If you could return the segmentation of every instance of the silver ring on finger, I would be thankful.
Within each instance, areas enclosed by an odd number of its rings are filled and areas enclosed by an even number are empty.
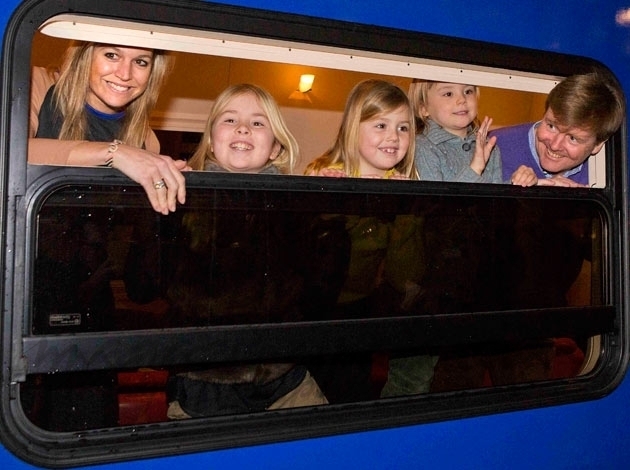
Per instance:
[[[161,179],[161,180],[155,183],[154,184],[154,188],[157,190],[161,189],[166,188],[166,184],[164,180],[165,179]]]

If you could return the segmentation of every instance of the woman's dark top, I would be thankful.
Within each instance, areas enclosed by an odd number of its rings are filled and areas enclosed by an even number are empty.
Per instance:
[[[96,110],[86,103],[85,105],[88,125],[88,134],[85,139],[89,141],[110,142],[117,138],[120,134],[125,114],[125,111],[113,114],[107,114]],[[54,90],[54,86],[49,89],[43,102],[39,114],[39,124],[36,136],[38,138],[45,138],[58,139],[63,122],[63,117],[54,102],[53,94]]]

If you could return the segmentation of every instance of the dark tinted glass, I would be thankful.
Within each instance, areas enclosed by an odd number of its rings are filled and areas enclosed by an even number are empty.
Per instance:
[[[36,334],[173,327],[374,318],[399,316],[600,304],[599,291],[602,263],[592,257],[601,251],[603,227],[597,204],[590,201],[438,196],[411,194],[354,193],[222,188],[190,189],[187,203],[170,216],[159,216],[148,207],[140,190],[92,186],[61,189],[48,198],[37,216],[37,248],[34,269],[32,333]]]

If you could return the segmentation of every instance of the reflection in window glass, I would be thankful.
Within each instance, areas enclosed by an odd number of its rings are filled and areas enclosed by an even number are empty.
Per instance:
[[[461,199],[428,196],[351,194],[344,195],[233,190],[191,190],[188,203],[171,216],[159,216],[140,202],[127,206],[102,204],[103,193],[64,189],[49,199],[38,215],[38,238],[35,270],[32,332],[36,334],[109,330],[363,318],[588,305],[602,301],[590,297],[591,282],[602,277],[599,273],[591,273],[593,248],[602,242],[592,237],[602,231],[594,206],[588,202],[475,198]],[[577,281],[589,288],[571,291]]]

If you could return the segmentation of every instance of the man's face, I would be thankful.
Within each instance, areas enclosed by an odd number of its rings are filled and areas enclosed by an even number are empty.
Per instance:
[[[541,167],[550,174],[558,174],[574,168],[583,163],[588,157],[597,153],[601,150],[604,142],[597,142],[595,136],[592,131],[578,127],[566,127],[557,122],[552,110],[548,109],[535,133],[537,153],[539,157]]]

